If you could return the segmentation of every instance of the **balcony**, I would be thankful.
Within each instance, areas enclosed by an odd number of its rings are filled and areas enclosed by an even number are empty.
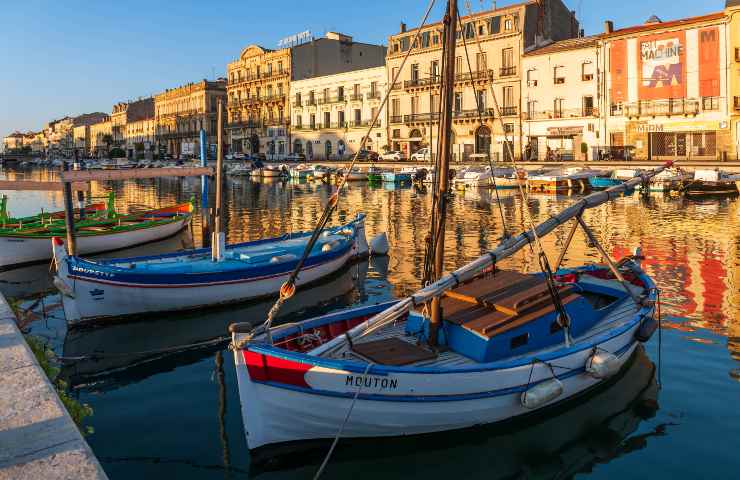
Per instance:
[[[261,98],[262,101],[266,103],[283,102],[285,98],[285,94],[275,94],[277,95],[266,96]]]
[[[226,129],[239,129],[243,128],[256,129],[262,128],[263,126],[262,122],[251,120],[235,120],[227,124]]]
[[[489,118],[493,118],[495,115],[495,109],[491,108],[485,108],[480,110],[476,109],[460,110],[453,112],[453,118],[460,121],[465,120],[476,120]]]
[[[374,92],[372,92],[368,93],[367,98],[367,100],[378,100],[382,97],[381,96],[380,92],[376,91]]]
[[[439,121],[439,112],[434,112],[430,113],[428,112],[426,113],[419,113],[407,115],[403,115],[403,123],[410,124],[427,124]],[[392,121],[393,116],[390,123],[395,123]]]
[[[440,84],[441,80],[441,76],[431,76],[431,77],[411,79],[403,82],[403,88],[407,90],[417,88],[422,88]]]
[[[343,129],[347,127],[347,123],[348,122],[345,121],[341,122],[335,122],[325,123],[320,126],[321,131],[322,130],[339,129]]]
[[[354,93],[349,96],[350,101],[361,101],[362,99],[362,94],[360,93]]]
[[[389,122],[391,124],[398,124],[403,123],[404,119],[404,117],[400,115],[392,115],[391,117],[390,115]]]
[[[338,103],[342,103],[346,101],[346,96],[342,95],[342,96],[337,95],[335,96],[321,97],[317,99],[317,104],[320,105]]]
[[[302,106],[302,102],[300,100],[296,100],[292,102],[292,107],[297,108],[303,107]]]
[[[305,101],[303,105],[306,106],[316,106],[317,104],[316,99],[314,98],[309,98],[309,99]]]
[[[503,116],[516,116],[518,111],[518,110],[517,106],[504,106],[500,108],[502,117]]]
[[[571,118],[594,117],[598,117],[599,113],[597,108],[591,107],[586,107],[581,109],[567,109],[555,110],[535,111],[523,112],[522,118],[526,120],[541,120],[550,119]]]
[[[505,66],[500,68],[500,76],[503,77],[507,77],[516,75],[517,71],[517,70],[516,66]]]
[[[348,125],[350,129],[351,128],[356,128],[369,127],[371,124],[371,119],[365,119],[367,120],[354,121],[350,121]],[[382,123],[380,119],[378,119],[375,124],[373,128],[377,128],[381,127]]]
[[[633,117],[650,116],[695,115],[699,113],[700,109],[700,101],[697,99],[671,99],[667,100],[641,101],[621,105],[621,110],[619,104],[613,104],[611,107],[612,115],[619,116]],[[711,100],[706,104],[711,107],[715,101]],[[711,99],[717,97],[707,97]]]
[[[471,72],[460,73],[455,76],[455,82],[472,82],[489,81],[493,80],[494,76],[494,70],[478,70]]]

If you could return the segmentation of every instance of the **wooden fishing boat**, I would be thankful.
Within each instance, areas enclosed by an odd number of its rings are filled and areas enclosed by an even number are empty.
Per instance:
[[[44,212],[29,216],[21,217],[11,217],[7,207],[8,197],[4,195],[0,199],[0,229],[15,228],[20,228],[24,226],[31,226],[37,224],[46,224],[56,221],[64,222],[64,211]],[[111,193],[107,202],[100,202],[88,204],[84,208],[82,216],[88,218],[96,218],[102,215],[106,215],[110,217],[115,215],[114,198],[113,193]],[[81,211],[79,208],[74,210],[75,217],[80,218]]]
[[[699,169],[694,172],[694,178],[683,187],[684,195],[691,197],[722,196],[733,196],[738,194],[738,188],[735,183],[740,181],[740,175],[731,175],[725,172],[718,170],[705,170]]]
[[[646,341],[655,329],[654,308],[658,293],[653,282],[640,268],[639,255],[619,262],[618,277],[608,266],[594,265],[557,271],[554,278],[570,325],[561,324],[543,274],[526,275],[510,271],[491,271],[495,264],[532,241],[531,231],[505,241],[495,250],[403,300],[352,309],[264,331],[245,324],[231,325],[243,418],[250,450],[295,441],[333,438],[341,424],[343,437],[357,438],[408,435],[459,429],[498,422],[527,414],[582,393],[616,374],[631,356],[640,341]],[[432,327],[425,307],[433,297],[440,297],[444,319],[438,331],[439,349],[426,348]],[[541,236],[586,207],[602,204],[592,195],[536,229]],[[604,199],[627,187],[615,186]]]
[[[377,183],[383,181],[383,172],[381,168],[373,166],[368,168],[368,181],[372,183]]]
[[[351,170],[352,171],[346,172],[343,170],[338,171],[337,174],[338,177],[346,177],[347,181],[368,181],[368,173],[364,172],[359,168],[356,167]]]
[[[85,255],[118,250],[163,239],[176,234],[190,223],[192,212],[192,202],[130,215],[123,215],[109,219],[91,219],[77,223],[75,230],[78,252]],[[66,235],[66,227],[57,223],[28,228],[8,229],[0,231],[0,268],[5,268],[52,259],[51,238]]]
[[[54,251],[57,274],[55,284],[63,294],[63,304],[67,322],[71,324],[148,313],[196,309],[208,306],[250,300],[274,295],[298,263],[311,235],[310,233],[289,233],[281,237],[224,246],[223,260],[213,261],[210,248],[153,256],[94,261],[67,255],[61,239],[55,238]],[[357,219],[345,225],[326,230],[303,264],[305,268],[298,281],[300,285],[308,284],[338,271],[351,259],[367,255],[368,251],[364,228],[364,215],[358,215]]]
[[[519,418],[545,409],[604,384],[628,363],[640,342],[647,341],[658,326],[654,317],[658,291],[652,280],[641,268],[639,251],[615,264],[581,217],[585,210],[601,205],[664,169],[660,168],[625,183],[585,197],[537,226],[528,214],[529,231],[504,239],[495,249],[451,273],[444,272],[446,210],[449,194],[449,166],[452,155],[451,131],[455,74],[456,28],[446,28],[444,36],[444,49],[439,140],[438,175],[420,289],[401,300],[346,310],[291,324],[272,327],[272,315],[257,329],[250,322],[230,325],[242,413],[248,447],[253,450],[308,440],[334,439],[329,455],[340,438],[391,437],[457,430]],[[579,225],[606,264],[558,269]],[[533,274],[497,270],[498,263],[531,244],[543,271]],[[571,219],[574,223],[557,264],[552,269],[539,239]],[[444,21],[457,26],[457,0],[448,0]],[[286,282],[280,292],[292,292],[292,283]],[[525,190],[521,208],[530,208]]]
[[[412,181],[412,177],[411,173],[391,170],[383,171],[381,175],[382,175],[383,182],[394,183],[409,183]]]

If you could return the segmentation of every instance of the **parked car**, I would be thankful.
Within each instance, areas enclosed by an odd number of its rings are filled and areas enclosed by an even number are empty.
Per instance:
[[[369,161],[373,162],[378,160],[379,156],[378,153],[370,150],[360,149],[357,155],[358,160],[365,161]]]
[[[302,153],[293,153],[291,154],[290,154],[285,157],[285,161],[290,162],[305,162],[306,158],[304,154]]]
[[[387,161],[404,161],[407,159],[406,158],[403,152],[399,151],[389,151],[379,156],[381,159]]]
[[[430,148],[421,148],[411,155],[410,160],[414,162],[427,162],[431,160]]]

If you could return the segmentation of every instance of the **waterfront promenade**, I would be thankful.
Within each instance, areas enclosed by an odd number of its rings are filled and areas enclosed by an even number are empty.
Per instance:
[[[43,479],[47,480],[58,479],[92,480],[108,478],[59,398],[55,390],[34,356],[16,325],[15,315],[4,297],[0,293],[0,363],[4,371],[0,378],[0,480]]]

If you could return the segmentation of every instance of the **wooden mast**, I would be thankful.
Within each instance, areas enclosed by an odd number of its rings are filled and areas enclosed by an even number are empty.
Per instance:
[[[455,59],[457,12],[457,0],[448,0],[447,11],[444,18],[445,32],[444,44],[445,48],[444,69],[441,89],[443,93],[442,109],[440,121],[440,150],[437,154],[440,156],[439,169],[436,173],[438,186],[435,209],[438,232],[433,232],[434,239],[434,280],[438,280],[443,275],[444,269],[444,246],[446,205],[448,193],[449,175],[449,164],[452,151],[451,136],[453,97],[455,74]],[[440,301],[440,297],[434,297],[431,304],[431,313],[429,342],[431,347],[436,347],[439,327],[442,321],[442,313]]]
[[[223,109],[223,102],[219,98],[217,109],[217,139],[216,162],[216,169],[215,182],[216,180],[214,223],[214,237],[212,243],[212,259],[219,262],[223,257],[225,245],[225,241],[223,229],[223,156],[222,133],[223,127],[222,123]]]

